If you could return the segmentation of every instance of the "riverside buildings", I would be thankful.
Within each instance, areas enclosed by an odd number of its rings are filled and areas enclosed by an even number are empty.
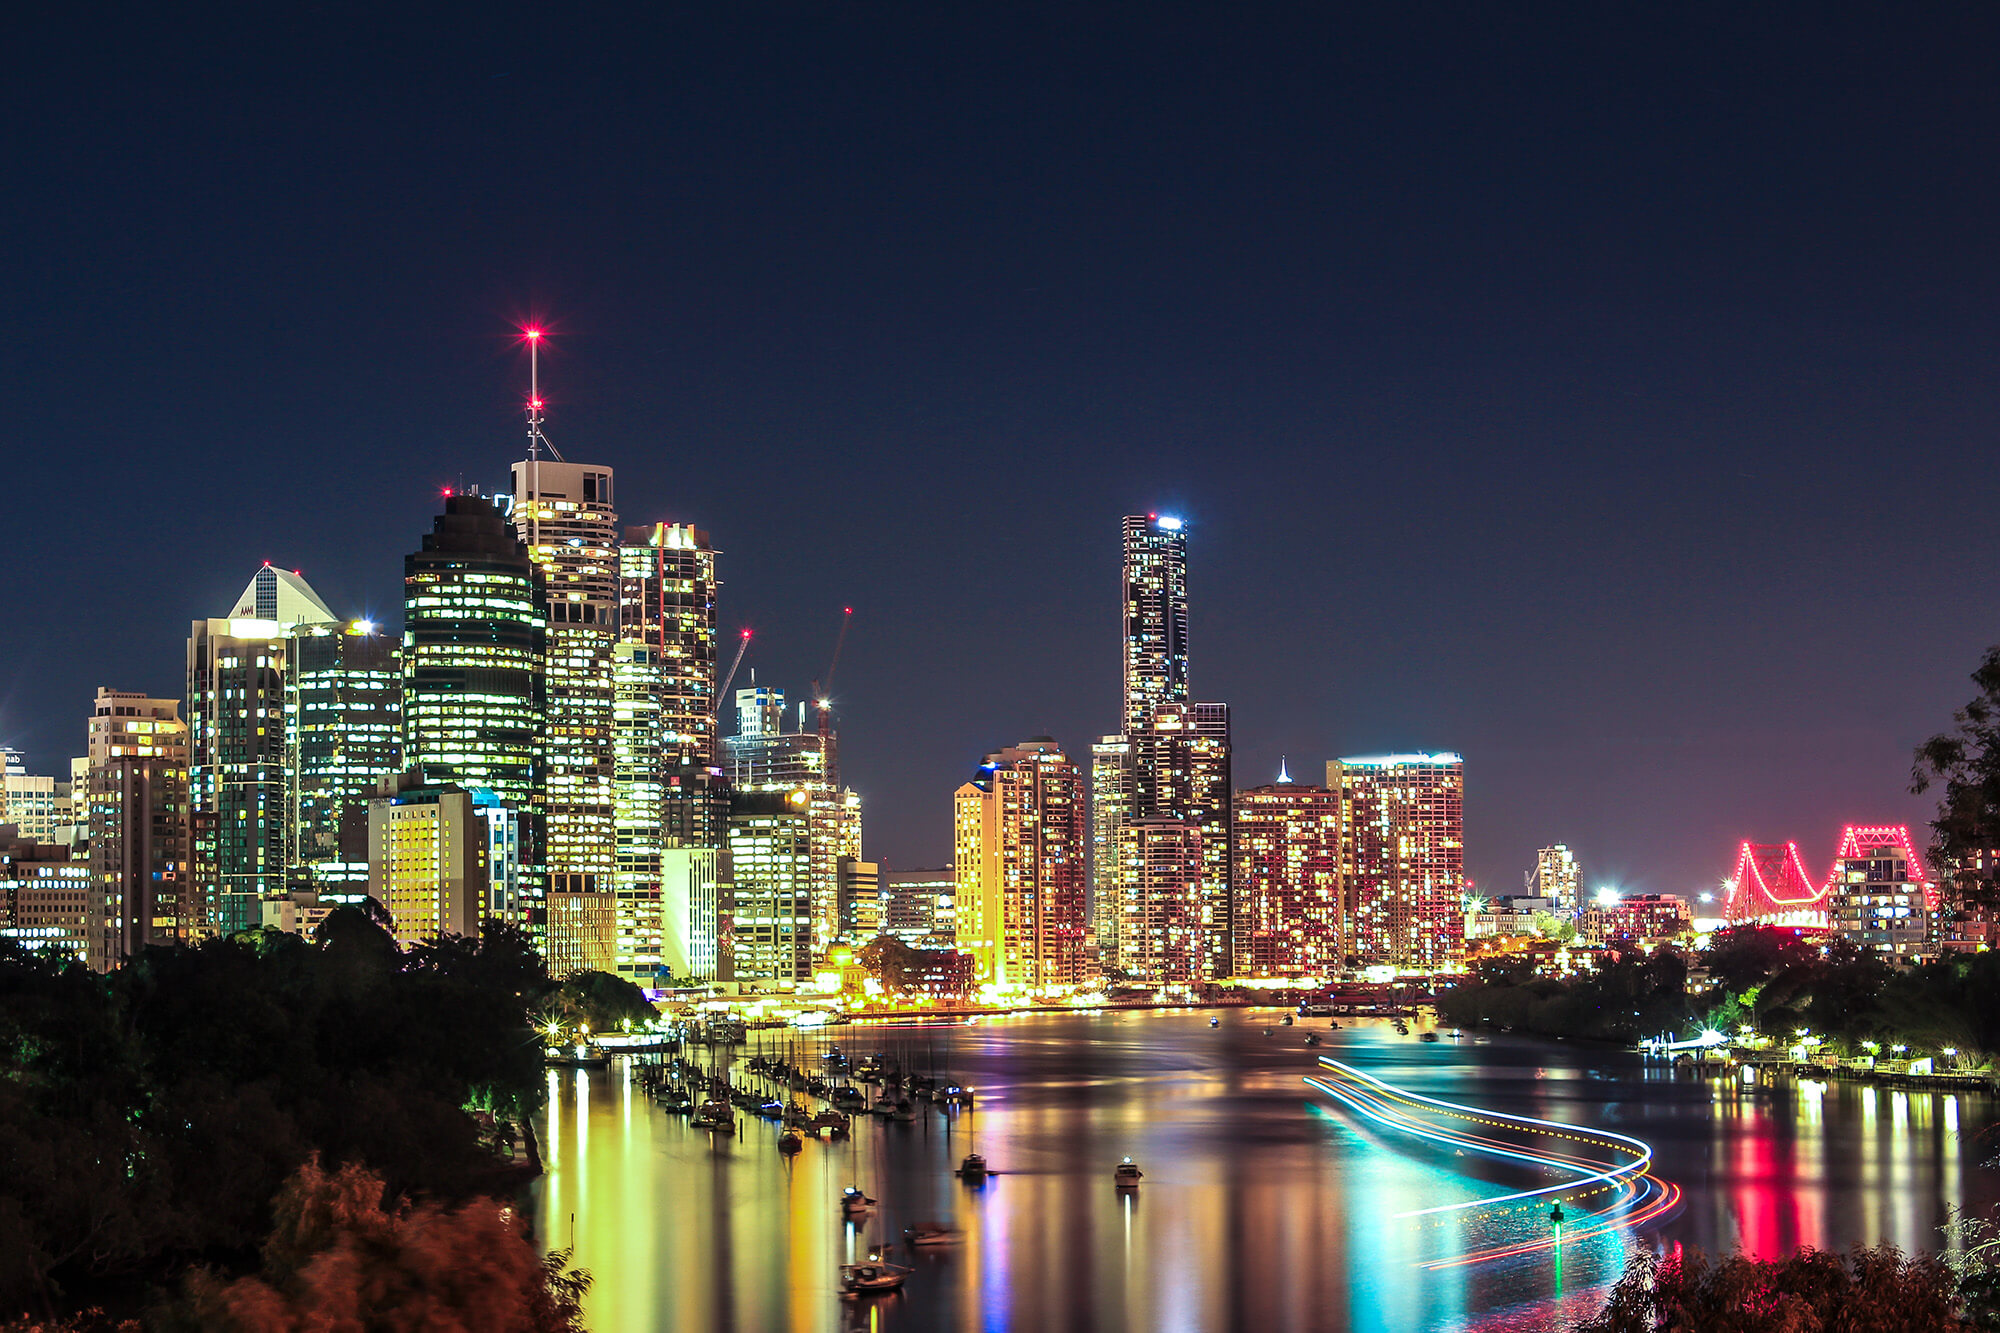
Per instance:
[[[1088,976],[1085,954],[1085,806],[1082,774],[1050,737],[1038,737],[989,755],[974,778],[954,793],[957,947],[972,956],[976,980],[1003,989],[1038,991],[1080,984]]]
[[[1529,895],[1553,899],[1554,911],[1574,917],[1581,910],[1580,871],[1576,857],[1565,844],[1538,850],[1536,866],[1529,887]]]
[[[396,641],[371,622],[358,619],[298,627],[291,633],[285,689],[285,740],[289,806],[287,863],[298,886],[329,902],[351,901],[365,891],[369,879],[367,805],[379,783],[401,771],[402,737],[400,652]]]

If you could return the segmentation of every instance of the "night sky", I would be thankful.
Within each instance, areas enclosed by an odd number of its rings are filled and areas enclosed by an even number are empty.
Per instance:
[[[2000,322],[2000,13],[1991,6],[1336,5],[995,8],[658,5],[642,21],[562,6],[287,10],[54,6],[9,36],[5,269],[9,612],[0,644],[0,739],[62,773],[99,684],[179,697],[188,620],[222,613],[262,560],[300,569],[337,611],[398,618],[401,568],[447,485],[499,486],[522,449],[520,319],[548,321],[549,435],[569,459],[615,466],[624,521],[695,521],[722,549],[722,636],[753,625],[756,678],[798,696],[827,663],[844,604],[857,608],[836,686],[845,775],[866,799],[866,853],[902,868],[947,862],[951,792],[988,750],[1046,732],[1077,756],[1118,721],[1118,518],[1155,509],[1188,519],[1194,696],[1234,705],[1238,786],[1381,749],[1458,749],[1468,757],[1468,868],[1484,887],[1509,888],[1544,842],[1568,841],[1593,885],[1692,893],[1728,872],[1737,839],[1799,840],[1817,873],[1846,820],[1922,821],[1929,803],[1906,794],[1911,746],[1947,723],[1995,623],[1995,351]]]

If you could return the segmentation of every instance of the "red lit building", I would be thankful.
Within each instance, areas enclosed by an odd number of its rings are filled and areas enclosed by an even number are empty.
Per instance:
[[[1236,974],[1256,976],[1308,976],[1338,973],[1343,959],[1340,889],[1341,814],[1339,790],[1282,782],[1235,793],[1233,815],[1235,870]]]

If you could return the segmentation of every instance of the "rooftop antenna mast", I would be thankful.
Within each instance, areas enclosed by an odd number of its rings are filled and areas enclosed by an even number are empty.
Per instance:
[[[544,413],[544,401],[539,392],[539,348],[546,332],[537,325],[523,329],[523,335],[530,348],[531,358],[531,392],[527,403],[528,445],[530,460],[538,460],[541,448],[545,448],[556,461],[565,462],[561,454],[547,439],[543,431]]]

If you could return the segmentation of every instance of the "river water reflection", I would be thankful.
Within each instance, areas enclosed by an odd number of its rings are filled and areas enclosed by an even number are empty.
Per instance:
[[[1504,1261],[1434,1268],[1473,1249],[1546,1233],[1546,1200],[1442,1218],[1399,1218],[1414,1209],[1552,1183],[1546,1168],[1505,1164],[1367,1124],[1300,1080],[1326,1054],[1421,1094],[1633,1135],[1655,1146],[1657,1174],[1686,1190],[1679,1212],[1642,1232],[1640,1241],[1777,1254],[1797,1245],[1936,1247],[1946,1206],[1988,1207],[2000,1198],[2000,1172],[1978,1166],[1990,1153],[1972,1138],[1996,1117],[1991,1098],[1776,1079],[1761,1085],[1682,1079],[1629,1053],[1502,1036],[1423,1044],[1376,1022],[1280,1026],[1277,1011],[1225,1011],[1217,1028],[1201,1010],[984,1018],[972,1026],[849,1029],[838,1037],[848,1051],[898,1050],[914,1065],[944,1067],[979,1091],[977,1110],[952,1116],[927,1108],[913,1124],[859,1117],[848,1142],[809,1142],[790,1162],[775,1151],[776,1127],[745,1115],[741,1140],[711,1135],[659,1110],[627,1083],[624,1070],[554,1072],[544,1142],[550,1170],[533,1192],[545,1243],[575,1243],[576,1262],[596,1275],[587,1313],[595,1333],[665,1330],[1551,1329],[1591,1307],[1622,1266],[1631,1240],[1619,1231]],[[909,1224],[936,1219],[964,1232],[959,1246],[918,1255],[904,1293],[857,1304],[837,1298],[838,1265]],[[878,1212],[858,1227],[842,1222],[835,1201],[850,1181],[879,1199]],[[975,1189],[951,1173],[968,1150],[986,1155],[999,1175]],[[1115,1191],[1111,1167],[1128,1154],[1146,1171],[1137,1194]],[[1579,1221],[1602,1202],[1585,1198],[1572,1209]]]

